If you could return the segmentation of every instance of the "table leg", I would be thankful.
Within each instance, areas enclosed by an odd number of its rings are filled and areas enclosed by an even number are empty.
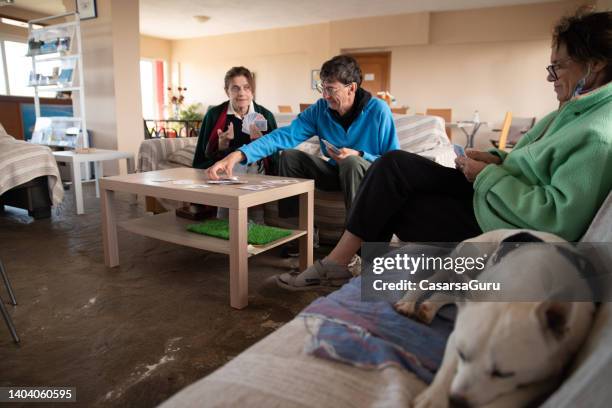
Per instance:
[[[82,189],[81,170],[81,162],[74,161],[71,163],[72,169],[73,185],[74,189],[77,214],[84,214],[83,195]]]
[[[126,159],[127,166],[127,170],[128,174],[131,174],[135,173],[135,162],[133,157],[131,157]]]
[[[299,229],[308,231],[306,235],[299,238],[299,248],[300,258],[299,260],[301,272],[313,264],[313,235],[314,213],[314,191],[310,191],[299,196]]]
[[[103,162],[99,161],[98,162],[94,162],[94,175],[95,179],[96,197],[99,198],[100,196],[99,182],[99,178],[103,176]]]
[[[242,309],[248,305],[248,268],[247,237],[248,226],[247,221],[247,208],[229,209],[230,239],[230,304],[232,308]]]
[[[133,157],[131,157],[126,159],[127,169],[128,174],[132,174],[136,172],[135,169],[135,162]],[[130,204],[137,204],[138,202],[138,198],[137,194],[131,194],[131,200]]]
[[[470,146],[470,135],[464,127],[460,127],[461,131],[462,131],[466,138],[465,148],[469,148]]]
[[[117,236],[116,215],[114,196],[114,191],[103,189],[101,191],[101,218],[103,239],[103,243],[105,264],[108,267],[114,267],[119,265],[118,244]]]
[[[473,148],[474,146],[474,142],[475,136],[477,133],[479,129],[482,124],[482,122],[480,122],[473,125],[471,133],[468,134],[467,131],[463,131],[466,135],[467,139],[466,148]]]

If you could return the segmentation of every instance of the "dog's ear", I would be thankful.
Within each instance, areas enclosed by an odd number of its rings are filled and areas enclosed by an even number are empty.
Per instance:
[[[557,340],[561,340],[567,331],[567,324],[572,307],[572,302],[544,301],[537,306],[535,310],[536,315],[545,333],[550,333]]]

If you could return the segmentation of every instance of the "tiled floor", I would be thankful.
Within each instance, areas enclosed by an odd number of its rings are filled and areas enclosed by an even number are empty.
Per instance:
[[[228,257],[165,243],[123,231],[119,232],[121,267],[113,269],[104,267],[101,240],[99,204],[93,193],[93,184],[85,186],[86,215],[76,216],[71,191],[67,191],[60,210],[54,209],[52,219],[33,221],[24,211],[8,207],[0,217],[0,256],[6,267],[19,303],[17,307],[8,307],[23,343],[19,347],[13,343],[3,321],[0,321],[0,386],[73,386],[77,388],[77,403],[68,406],[154,406],[187,385],[211,372],[294,316],[321,293],[288,293],[276,288],[269,280],[274,275],[287,270],[277,254],[264,254],[250,259],[250,306],[240,312],[229,307]],[[127,196],[121,196],[120,219],[144,214],[143,206],[130,206]],[[0,293],[7,302],[6,292],[0,284]]]

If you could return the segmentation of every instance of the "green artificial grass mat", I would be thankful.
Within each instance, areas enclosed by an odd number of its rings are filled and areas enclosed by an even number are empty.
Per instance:
[[[291,235],[292,231],[290,230],[252,223],[249,223],[248,228],[248,243],[255,245],[264,245],[279,239]],[[223,239],[229,240],[229,220],[215,219],[213,220],[208,220],[201,223],[188,225],[187,230],[191,232],[215,237]]]

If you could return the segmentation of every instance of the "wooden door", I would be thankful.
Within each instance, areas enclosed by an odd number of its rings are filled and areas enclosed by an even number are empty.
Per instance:
[[[373,96],[377,96],[377,92],[389,91],[390,83],[390,72],[391,52],[378,52],[376,53],[370,53],[348,54],[356,59],[362,71],[363,75],[362,88],[370,92]]]

